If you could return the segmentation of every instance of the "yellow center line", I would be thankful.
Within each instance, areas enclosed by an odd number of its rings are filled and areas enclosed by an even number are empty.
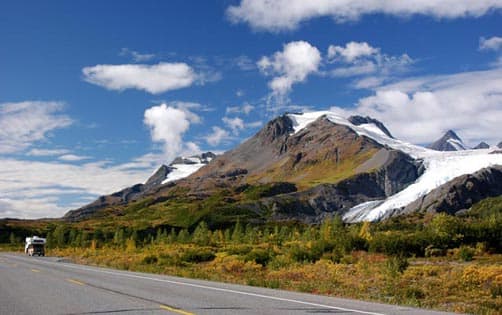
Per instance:
[[[84,286],[86,284],[77,280],[71,279],[66,279],[67,281],[78,285]]]
[[[187,315],[195,315],[195,314],[190,312],[175,308],[165,305],[160,305],[160,308],[168,311],[180,314]]]
[[[31,269],[31,271],[37,273],[41,271],[36,269]]]

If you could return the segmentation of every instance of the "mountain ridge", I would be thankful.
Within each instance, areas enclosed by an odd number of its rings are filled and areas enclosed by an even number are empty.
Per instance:
[[[112,205],[121,205],[115,212],[132,215],[127,205],[132,202],[157,213],[166,213],[167,222],[172,222],[169,213],[176,212],[178,217],[185,211],[185,215],[192,219],[183,220],[184,224],[192,224],[204,218],[218,225],[228,213],[234,213],[232,217],[242,215],[255,222],[293,220],[308,223],[320,222],[324,217],[338,213],[348,222],[366,220],[380,220],[396,214],[403,208],[439,187],[462,175],[474,173],[485,167],[502,163],[501,154],[489,154],[487,150],[437,151],[410,144],[394,138],[382,123],[369,117],[353,116],[346,119],[328,111],[307,113],[284,114],[268,122],[260,131],[237,147],[218,156],[189,174],[157,185],[170,166],[161,166],[146,183],[155,183],[150,189],[140,191],[142,186],[132,186],[117,196],[123,199],[118,203],[105,202],[87,205],[90,212],[72,216],[76,221],[91,217],[95,213],[104,211]],[[445,134],[449,140],[459,137],[452,131]]]

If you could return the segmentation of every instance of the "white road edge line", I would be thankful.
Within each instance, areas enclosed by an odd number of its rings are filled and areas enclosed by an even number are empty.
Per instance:
[[[220,288],[177,281],[164,279],[161,279],[120,272],[118,272],[89,268],[77,265],[72,265],[64,263],[57,263],[45,261],[35,261],[38,263],[43,263],[88,271],[127,277],[169,283],[179,285],[192,287],[235,294],[250,296],[273,300],[288,302],[305,305],[338,310],[371,315],[386,315],[386,314],[353,309],[338,307],[322,304],[291,299],[271,296],[229,289]]]

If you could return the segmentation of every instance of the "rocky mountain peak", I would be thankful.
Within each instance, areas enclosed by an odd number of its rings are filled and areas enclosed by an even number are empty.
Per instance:
[[[267,123],[265,127],[258,133],[258,137],[264,142],[271,143],[277,139],[283,136],[288,135],[294,131],[293,127],[293,123],[291,119],[285,114],[274,119]]]
[[[161,165],[153,175],[146,181],[144,185],[149,188],[157,186],[161,184],[165,179],[169,173],[173,170],[171,166]]]
[[[428,146],[428,148],[438,151],[457,151],[466,150],[466,147],[460,137],[452,130],[448,130],[442,137]]]
[[[480,142],[478,145],[473,148],[474,149],[488,149],[490,148],[490,144],[489,146],[486,142]]]
[[[368,116],[364,117],[365,116],[353,115],[355,116],[350,116],[348,119],[349,122],[357,126],[364,124],[373,124],[376,126],[384,133],[390,138],[394,138],[390,132],[385,126],[383,123],[376,119],[372,118]]]
[[[502,141],[498,143],[497,147],[502,149]]]

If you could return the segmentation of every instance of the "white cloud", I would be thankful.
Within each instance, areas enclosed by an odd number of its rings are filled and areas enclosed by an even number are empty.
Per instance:
[[[0,158],[0,212],[0,217],[37,218],[44,217],[60,217],[68,210],[77,208],[93,200],[98,196],[112,193],[136,183],[144,182],[152,172],[161,162],[165,162],[161,156],[147,155],[124,164],[111,165],[107,162],[96,162],[79,165],[60,162],[46,162]],[[75,200],[68,205],[68,198]]]
[[[375,73],[379,69],[376,63],[372,61],[366,60],[353,65],[347,66],[338,67],[330,71],[330,74],[335,77],[350,77],[363,75]]]
[[[70,153],[70,151],[66,149],[39,149],[33,148],[35,149],[31,149],[27,154],[27,155],[32,156],[53,156],[62,155]]]
[[[247,115],[256,108],[253,105],[246,103],[241,106],[237,106],[229,107],[226,108],[226,113],[229,114],[243,114]]]
[[[212,126],[212,133],[205,137],[207,143],[212,146],[216,146],[225,141],[232,139],[228,131],[216,126]]]
[[[154,65],[136,64],[110,65],[99,65],[83,68],[84,80],[88,82],[105,88],[111,90],[117,90],[134,89],[143,90],[153,94],[157,94],[190,86],[198,81],[202,84],[210,79],[198,75],[190,66],[185,63],[159,63]]]
[[[230,6],[227,10],[227,15],[233,23],[247,23],[253,28],[258,30],[279,31],[296,29],[301,23],[314,18],[329,16],[339,23],[357,20],[363,15],[376,14],[385,14],[400,17],[405,17],[413,15],[425,15],[437,18],[445,18],[450,19],[466,17],[478,17],[490,12],[502,8],[502,2],[498,0],[396,0],[383,1],[363,0],[273,0],[242,0],[239,5]]]
[[[363,57],[370,56],[374,54],[379,54],[379,49],[371,46],[365,42],[353,42],[353,41],[346,44],[345,47],[341,46],[330,45],[328,48],[328,53],[327,55],[328,59],[343,58],[347,62],[352,62],[356,59]]]
[[[263,124],[263,122],[261,121],[255,121],[253,122],[249,122],[245,124],[247,128],[257,128],[262,126]]]
[[[406,54],[398,56],[390,56],[381,52],[381,48],[376,48],[365,42],[350,42],[343,46],[329,45],[327,56],[329,64],[336,67],[328,72],[332,77],[363,77],[358,79],[353,83],[353,87],[358,88],[372,88],[384,83],[394,77],[408,71],[410,67],[415,61]]]
[[[454,74],[412,78],[407,79],[395,84],[379,87],[374,95],[360,99],[355,108],[350,109],[338,108],[333,109],[346,115],[353,114],[369,115],[384,122],[392,133],[399,138],[416,143],[429,143],[438,138],[448,129],[454,129],[469,145],[475,145],[481,141],[485,141],[493,145],[501,141],[500,124],[502,120],[502,69],[498,68],[485,71],[477,71]]]
[[[502,37],[499,37],[495,36],[488,39],[481,37],[479,41],[479,49],[482,50],[492,50],[497,51],[502,49]]]
[[[243,71],[248,71],[257,69],[255,64],[251,58],[245,55],[238,56],[240,57],[235,58],[234,62],[239,69]]]
[[[245,127],[244,121],[240,118],[239,117],[231,118],[227,117],[223,117],[222,120],[225,124],[227,126],[231,129],[233,134],[235,135],[239,134],[239,131],[244,129]]]
[[[268,84],[274,95],[283,96],[290,92],[293,84],[305,81],[308,75],[317,72],[321,61],[321,56],[319,50],[307,42],[303,41],[296,41],[284,45],[283,50],[276,52],[272,57],[262,57],[257,64],[261,72],[267,75],[274,75],[273,79]]]
[[[63,155],[58,157],[59,160],[64,161],[71,162],[75,162],[89,159],[91,158],[87,156],[83,156],[72,154],[65,154]]]
[[[67,127],[72,124],[72,120],[67,116],[61,113],[64,107],[64,103],[58,102],[27,101],[16,103],[4,103],[0,104],[0,153],[9,153],[18,152],[23,150],[30,146],[35,142],[45,140],[52,131],[58,129]]]
[[[383,84],[386,78],[384,77],[369,76],[358,80],[354,83],[354,87],[358,89],[368,89],[377,87]]]
[[[122,48],[119,55],[122,56],[130,56],[134,62],[138,63],[141,62],[145,62],[155,58],[155,54],[143,54],[133,50],[131,50],[127,48]]]
[[[164,154],[167,160],[171,160],[180,154],[188,150],[192,150],[197,146],[193,143],[185,144],[182,138],[184,134],[189,128],[191,123],[196,123],[200,122],[200,117],[186,109],[182,109],[163,104],[147,109],[144,114],[144,122],[150,129],[152,141],[157,142],[162,142],[164,146]]]

